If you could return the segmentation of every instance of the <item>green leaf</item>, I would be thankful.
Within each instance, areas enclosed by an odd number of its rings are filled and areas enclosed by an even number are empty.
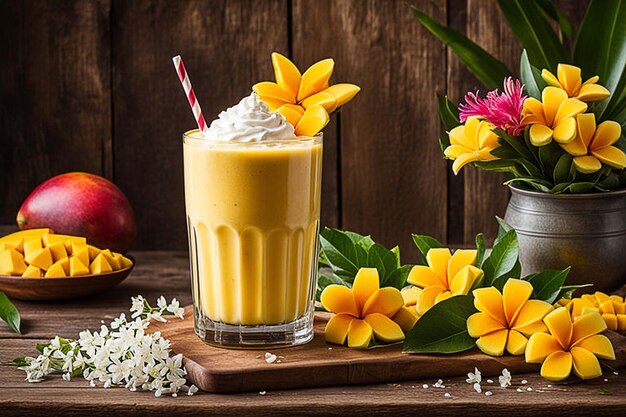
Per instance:
[[[326,274],[320,272],[318,275],[317,285],[316,292],[316,300],[320,301],[321,294],[326,287],[333,284],[347,286],[345,287],[350,287],[350,284],[345,280],[341,278],[334,274]]]
[[[406,282],[409,274],[414,265],[407,264],[402,266],[398,268],[386,277],[381,283],[381,287],[392,287],[396,288],[400,290],[406,286]]]
[[[571,169],[573,160],[572,156],[565,152],[558,160],[555,166],[553,173],[554,183],[557,184],[569,181],[573,178],[570,178]]]
[[[538,6],[552,19],[559,24],[560,30],[566,37],[571,38],[574,31],[571,23],[561,10],[550,0],[537,0]]]
[[[569,267],[563,270],[546,270],[523,278],[532,284],[533,288],[532,298],[542,300],[552,304],[556,301],[562,287],[570,271]]]
[[[544,180],[538,178],[524,177],[520,177],[516,178],[513,178],[505,182],[504,184],[507,185],[520,183],[525,184],[542,192],[549,192],[551,188],[551,184]]]
[[[24,357],[18,357],[9,362],[4,363],[4,365],[11,366],[15,366],[22,367],[30,365],[30,361]]]
[[[344,272],[352,275],[356,275],[360,264],[367,261],[367,252],[362,247],[355,244],[349,236],[339,230],[326,228],[320,234],[320,245],[325,259],[329,261],[330,265],[334,272]]]
[[[520,171],[517,163],[513,160],[500,159],[500,160],[487,161],[483,161],[473,162],[474,166],[486,171],[495,172],[506,172],[511,173],[517,175],[523,175]]]
[[[471,338],[467,331],[467,318],[477,312],[474,306],[472,297],[468,295],[461,295],[452,297],[436,304],[425,313],[406,336],[402,352],[413,353],[441,353],[446,354],[462,352],[470,349],[475,346],[475,339]]]
[[[522,47],[527,50],[529,59],[532,64],[539,68],[546,68],[552,70],[556,69],[557,64],[561,62],[568,62],[566,55],[566,49],[552,29],[541,10],[534,1],[522,0],[498,0],[499,5],[505,16],[512,30]]]
[[[506,66],[506,65],[494,57],[479,46],[460,33],[449,27],[441,24],[422,12],[414,6],[411,6],[413,13],[420,23],[435,36],[451,48],[452,50],[475,76],[489,89],[495,89],[502,85],[503,79],[512,73]]]
[[[374,244],[370,249],[368,255],[368,261],[367,266],[376,268],[378,271],[381,283],[395,271],[398,267],[398,260],[395,253],[379,244]]]
[[[511,272],[514,268],[518,260],[518,240],[515,230],[510,230],[501,237],[497,243],[494,242],[493,248],[488,258],[484,261],[483,266],[484,275],[483,285],[487,287],[492,285],[495,280]]]
[[[421,261],[422,264],[426,264],[425,260],[428,252],[431,248],[443,248],[444,246],[442,243],[433,238],[429,236],[421,235],[417,235],[413,234],[412,237],[415,244],[419,250],[422,256]]]
[[[475,241],[477,250],[476,261],[476,267],[481,268],[483,263],[486,251],[486,247],[483,234],[481,233],[480,233],[476,236]]]
[[[584,80],[595,75],[600,77],[599,84],[603,85],[612,93],[612,97],[599,103],[597,111],[601,115],[605,112],[610,115],[622,96],[626,96],[626,0],[591,0],[581,23],[574,46],[573,62],[582,69]]]
[[[446,95],[441,94],[437,94],[439,114],[441,122],[445,130],[449,131],[461,124],[459,119],[459,115],[458,108],[450,101]]]
[[[347,231],[343,231],[342,233],[349,237],[352,242],[357,245],[361,246],[363,249],[368,250],[375,243],[370,236],[365,236],[355,232]]]
[[[496,220],[498,224],[498,229],[497,233],[496,238],[494,241],[494,247],[499,242],[506,233],[512,230],[514,230],[512,226],[507,223],[504,219],[498,216],[496,216]]]
[[[19,312],[14,305],[3,292],[0,292],[0,319],[6,322],[11,329],[17,334],[21,334],[20,330],[20,326],[21,320]]]
[[[541,94],[546,85],[545,81],[541,77],[541,72],[535,67],[531,65],[528,59],[527,51],[524,49],[521,56],[520,65],[520,78],[525,87],[526,91],[529,96],[539,100],[541,100]]]
[[[562,298],[571,299],[574,292],[579,289],[582,288],[591,287],[594,285],[592,284],[584,284],[580,285],[572,285],[562,286],[556,298],[556,300],[560,300]]]

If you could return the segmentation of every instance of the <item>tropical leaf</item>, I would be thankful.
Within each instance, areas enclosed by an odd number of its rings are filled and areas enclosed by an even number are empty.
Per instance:
[[[558,63],[568,61],[566,54],[566,49],[559,39],[546,19],[540,8],[535,1],[523,0],[498,0],[499,5],[522,48],[526,49],[531,63],[539,68],[546,68],[551,70],[555,70]]]
[[[447,26],[443,25],[422,12],[414,6],[411,6],[413,13],[420,23],[435,36],[451,48],[452,50],[475,76],[489,89],[495,89],[501,86],[503,79],[513,73],[504,64],[475,43],[462,34]]]
[[[546,85],[545,81],[542,79],[540,70],[530,64],[528,57],[527,51],[524,49],[521,56],[520,63],[520,77],[521,81],[525,86],[526,92],[529,96],[539,100],[541,100],[541,93]]]
[[[556,22],[557,22],[561,31],[566,37],[571,38],[574,32],[574,29],[572,24],[562,11],[550,0],[536,0],[538,5],[544,12],[548,16]]]

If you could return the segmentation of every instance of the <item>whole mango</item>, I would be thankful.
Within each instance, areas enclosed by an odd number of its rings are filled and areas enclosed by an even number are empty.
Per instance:
[[[55,233],[87,237],[87,242],[98,247],[109,248],[114,251],[124,253],[132,246],[136,237],[136,223],[133,210],[127,198],[119,188],[109,181],[96,175],[80,172],[73,172],[55,176],[36,187],[23,203],[17,215],[17,222],[20,229],[28,229],[45,227],[53,229]]]

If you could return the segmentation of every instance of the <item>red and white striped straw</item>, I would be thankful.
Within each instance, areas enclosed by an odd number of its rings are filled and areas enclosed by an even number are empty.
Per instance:
[[[205,133],[208,129],[199,103],[197,99],[183,63],[181,56],[180,55],[172,58],[177,73],[186,95],[192,111],[201,132]]]

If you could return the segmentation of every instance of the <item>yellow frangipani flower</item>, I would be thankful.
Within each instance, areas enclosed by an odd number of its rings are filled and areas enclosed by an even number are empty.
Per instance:
[[[335,314],[328,322],[325,329],[326,342],[342,345],[347,341],[350,348],[367,348],[373,338],[386,342],[394,342],[404,340],[404,333],[399,324],[391,319],[403,308],[404,302],[401,294],[398,289],[391,287],[380,288],[378,271],[374,268],[361,268],[355,277],[352,288],[334,284],[326,287],[322,293],[320,300],[325,309]]]
[[[482,270],[474,266],[477,250],[456,250],[453,256],[448,248],[431,248],[426,255],[427,266],[421,265],[414,266],[408,275],[407,282],[422,290],[415,290],[415,301],[417,313],[421,316],[435,304],[441,301],[456,295],[466,295],[478,279],[482,278],[483,274]]]
[[[606,336],[599,334],[608,328],[598,312],[591,312],[581,315],[574,322],[565,307],[559,307],[547,315],[543,320],[550,333],[536,333],[531,336],[528,342],[525,353],[525,360],[529,363],[542,363],[541,376],[549,380],[558,381],[567,378],[573,370],[574,374],[583,379],[590,379],[603,375],[598,358],[615,360],[614,350],[610,341]]]
[[[452,129],[449,133],[450,145],[445,149],[444,153],[447,158],[454,160],[453,166],[453,170],[456,175],[462,167],[469,163],[480,161],[484,162],[499,159],[490,153],[499,146],[497,135],[491,130],[495,127],[486,121],[481,119],[476,116],[467,117],[466,123]]]
[[[543,146],[549,144],[553,139],[559,143],[568,143],[574,140],[576,136],[576,121],[575,116],[587,110],[587,104],[576,98],[568,98],[567,92],[560,88],[549,86],[542,91],[542,101],[530,97],[525,100],[522,113],[523,115],[522,124],[530,126],[529,134],[531,143],[535,146]]]
[[[480,288],[473,291],[475,306],[479,311],[468,318],[467,324],[468,332],[471,337],[478,338],[476,344],[479,349],[490,356],[501,356],[505,350],[512,355],[520,355],[524,353],[529,337],[538,332],[547,331],[542,319],[554,308],[548,303],[541,300],[529,300],[534,288],[530,282],[518,279],[508,279],[503,289],[502,293],[495,287]]]
[[[608,120],[601,123],[597,127],[594,113],[585,113],[576,115],[577,131],[575,139],[567,144],[559,144],[564,150],[573,156],[573,164],[579,172],[586,174],[596,172],[601,168],[603,163],[617,169],[624,169],[626,166],[626,154],[620,149],[612,145],[618,141],[621,135],[621,126],[617,122]]]
[[[617,295],[610,295],[600,292],[593,294],[585,294],[580,297],[569,300],[563,299],[557,302],[569,310],[572,319],[576,320],[581,315],[594,311],[600,313],[609,330],[618,331],[622,332],[626,330],[626,304],[624,298]]]
[[[274,52],[272,56],[272,61],[276,82],[267,81],[258,83],[253,86],[253,90],[262,101],[266,103],[271,111],[279,111],[295,128],[295,133],[299,136],[311,136],[319,132],[329,121],[328,114],[332,113],[349,101],[360,91],[360,87],[345,83],[329,86],[329,81],[334,68],[334,61],[330,59],[325,59],[314,64],[302,74],[293,62],[281,54]]]
[[[604,87],[596,83],[600,78],[597,76],[592,77],[583,83],[581,75],[581,69],[575,66],[566,64],[558,64],[557,71],[557,76],[546,69],[543,69],[541,75],[544,81],[549,85],[563,89],[567,93],[568,97],[576,98],[584,102],[592,102],[599,101],[610,96],[610,92]]]

